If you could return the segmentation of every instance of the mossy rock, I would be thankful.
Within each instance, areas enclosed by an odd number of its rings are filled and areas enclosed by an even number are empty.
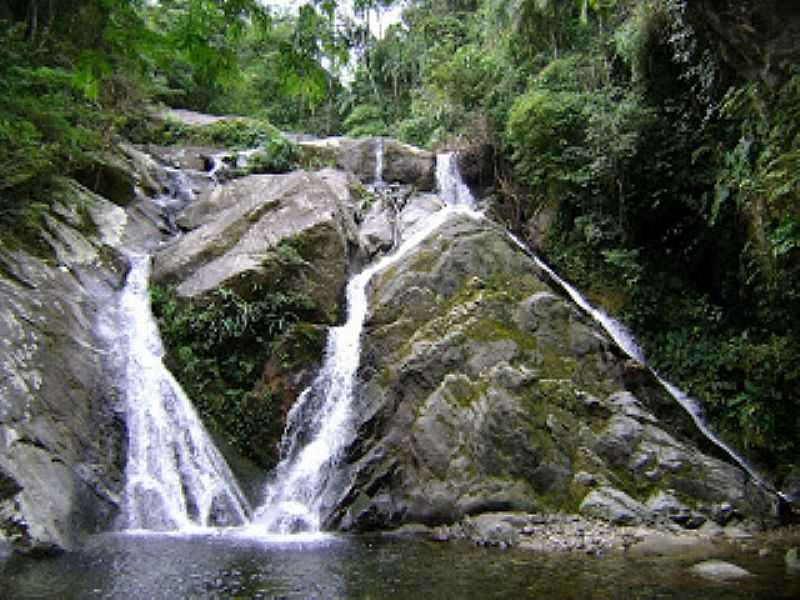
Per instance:
[[[355,430],[366,433],[348,453],[345,473],[353,488],[327,518],[329,524],[351,529],[393,526],[406,522],[456,522],[466,514],[505,507],[534,506],[543,511],[577,511],[588,494],[604,484],[643,504],[656,490],[675,489],[711,514],[713,506],[728,501],[744,513],[762,516],[758,500],[748,496],[738,468],[701,453],[686,433],[693,425],[684,413],[681,426],[672,426],[682,409],[662,410],[666,395],[652,377],[638,380],[635,396],[626,389],[624,356],[596,326],[545,283],[534,263],[507,241],[503,232],[477,221],[455,217],[392,267],[377,275],[370,289],[370,314],[364,334]],[[616,423],[631,423],[631,437],[624,439]],[[670,415],[662,423],[655,413]]]

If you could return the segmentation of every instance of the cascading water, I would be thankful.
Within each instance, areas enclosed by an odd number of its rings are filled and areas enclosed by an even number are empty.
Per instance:
[[[468,187],[464,182],[459,173],[456,154],[451,152],[437,156],[436,171],[436,178],[442,199],[449,205],[474,206],[474,199]]]
[[[351,408],[359,363],[361,334],[368,309],[367,288],[373,276],[401,260],[457,212],[477,219],[479,215],[472,210],[472,196],[458,190],[451,179],[459,175],[451,167],[454,161],[451,154],[437,157],[437,173],[442,177],[438,181],[445,206],[431,216],[392,253],[378,260],[350,280],[346,289],[347,319],[344,325],[332,329],[329,335],[324,363],[314,382],[300,396],[288,416],[282,449],[284,458],[277,468],[274,480],[266,489],[264,505],[257,511],[255,526],[276,533],[294,533],[302,531],[319,531],[321,524],[321,510],[330,499],[325,497],[326,489],[333,475],[342,451],[356,434],[352,429]],[[447,163],[447,168],[438,168],[441,162]]]
[[[375,155],[376,161],[373,186],[378,187],[384,184],[383,178],[384,164],[384,142],[383,138],[377,138],[376,141]]]
[[[151,312],[148,290],[149,255],[130,256],[131,268],[120,300],[119,313],[122,347],[126,360],[124,388],[127,410],[128,450],[123,510],[124,528],[129,529],[162,530],[186,530],[199,527],[240,525],[248,519],[249,506],[224,460],[209,438],[188,398],[162,361],[163,349],[157,326]]]
[[[591,305],[576,288],[564,280],[512,233],[508,232],[509,237],[519,247],[568,294],[573,301],[603,327],[615,343],[630,357],[646,367],[666,390],[691,417],[696,426],[707,439],[721,450],[745,471],[757,485],[785,499],[783,494],[767,483],[749,463],[738,453],[718,437],[711,429],[699,404],[685,393],[663,378],[646,362],[644,354],[629,331],[621,324],[601,310]]]

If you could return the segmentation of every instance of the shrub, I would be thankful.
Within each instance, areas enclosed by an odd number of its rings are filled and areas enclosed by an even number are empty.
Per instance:
[[[301,321],[315,306],[307,296],[293,293],[265,292],[257,285],[250,290],[249,299],[229,289],[220,289],[204,300],[181,299],[171,289],[155,286],[151,290],[153,308],[168,354],[168,365],[194,403],[204,422],[242,455],[268,468],[272,466],[277,458],[275,443],[279,441],[283,426],[281,402],[266,389],[258,385],[264,365],[271,355],[273,347],[291,326]]]
[[[247,164],[246,171],[250,173],[285,173],[297,167],[300,155],[297,145],[291,142],[282,136],[277,136],[272,138],[262,145],[260,150],[250,157]]]
[[[377,106],[366,104],[356,106],[344,121],[344,127],[346,135],[354,137],[365,137],[386,135],[387,129],[381,110]]]
[[[517,175],[531,186],[545,190],[573,182],[575,173],[585,164],[582,149],[586,136],[585,122],[589,116],[586,112],[587,102],[585,95],[571,92],[555,92],[535,87],[517,99],[510,112],[506,129],[506,138],[512,150],[511,158]]]

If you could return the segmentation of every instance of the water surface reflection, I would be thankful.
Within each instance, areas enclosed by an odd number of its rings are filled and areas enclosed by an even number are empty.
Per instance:
[[[93,598],[173,600],[184,598],[301,599],[393,599],[408,600],[439,599],[538,598],[553,600],[652,600],[703,599],[726,600],[799,598],[800,578],[785,573],[780,554],[765,559],[752,555],[733,555],[726,557],[754,573],[749,580],[726,584],[703,581],[687,572],[688,563],[679,559],[542,555],[526,552],[476,548],[471,546],[371,537],[316,536],[303,539],[260,538],[244,535],[199,534],[193,535],[105,535],[94,538],[84,551],[50,560],[34,560],[14,556],[0,562],[0,597],[19,599],[76,599]]]

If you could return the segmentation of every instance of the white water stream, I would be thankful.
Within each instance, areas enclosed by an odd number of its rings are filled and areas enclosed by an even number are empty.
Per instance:
[[[125,368],[124,391],[127,410],[128,449],[123,509],[123,528],[132,530],[188,531],[203,527],[241,525],[248,519],[248,504],[223,458],[214,446],[186,395],[162,361],[164,350],[150,306],[148,284],[150,257],[145,255],[130,256],[131,267],[125,287],[120,297],[119,316],[120,337],[127,363]]]
[[[507,232],[511,240],[561,287],[579,307],[600,324],[612,339],[627,355],[647,368],[665,389],[689,415],[702,434],[745,471],[757,485],[783,498],[783,494],[766,482],[744,458],[715,434],[709,426],[702,409],[697,401],[660,376],[653,368],[648,365],[643,352],[629,331],[620,323],[601,310],[591,305],[576,288],[564,280],[512,233]]]
[[[436,171],[436,179],[439,190],[440,196],[447,205],[473,207],[475,202],[470,190],[463,180],[459,172],[457,162],[457,158],[455,153],[451,152],[437,156]]]
[[[376,140],[376,145],[375,156],[376,162],[373,186],[378,187],[384,184],[383,176],[384,166],[384,139],[379,137]]]

